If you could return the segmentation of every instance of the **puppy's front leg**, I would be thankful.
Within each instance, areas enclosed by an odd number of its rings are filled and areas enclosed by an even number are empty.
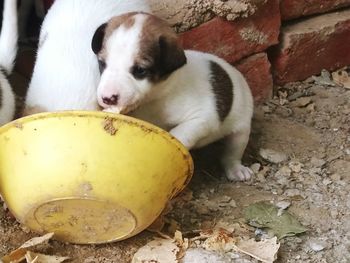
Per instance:
[[[223,158],[223,163],[225,170],[227,178],[232,181],[240,181],[249,180],[253,174],[250,168],[246,167],[241,164],[241,159],[244,153],[246,147],[249,141],[250,129],[247,129],[239,131],[233,133],[226,138],[226,152]]]
[[[208,134],[208,130],[203,120],[199,120],[195,119],[196,120],[191,120],[180,124],[171,130],[170,133],[177,139],[189,150],[191,150],[196,144],[199,140],[203,138]]]

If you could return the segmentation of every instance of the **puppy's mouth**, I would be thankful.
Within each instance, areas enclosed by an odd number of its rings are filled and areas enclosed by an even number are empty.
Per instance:
[[[109,107],[102,110],[105,112],[119,114],[121,113],[121,109],[118,107]]]
[[[127,107],[117,106],[113,106],[106,108],[102,111],[107,112],[118,114],[127,114],[133,111],[138,108],[139,104],[140,103],[134,103],[134,104],[126,106]]]

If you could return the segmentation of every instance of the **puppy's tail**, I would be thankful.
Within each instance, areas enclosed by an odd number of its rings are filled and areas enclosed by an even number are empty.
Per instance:
[[[17,0],[4,0],[3,18],[2,23],[2,27],[0,37],[0,67],[8,74],[12,73],[13,68],[16,57],[18,46],[18,33]]]

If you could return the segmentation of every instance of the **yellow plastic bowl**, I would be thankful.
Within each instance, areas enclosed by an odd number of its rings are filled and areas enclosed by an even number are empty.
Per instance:
[[[193,164],[190,154],[178,141],[166,132],[148,123],[130,117],[100,112],[60,112],[34,115],[17,120],[0,128],[0,192],[12,213],[20,222],[39,233],[54,232],[57,240],[79,244],[105,243],[125,239],[135,235],[148,227],[160,214],[169,200],[182,190],[191,178],[193,171]]]

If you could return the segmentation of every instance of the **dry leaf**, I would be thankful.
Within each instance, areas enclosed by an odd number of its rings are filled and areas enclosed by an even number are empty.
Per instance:
[[[179,259],[183,258],[190,245],[190,242],[188,238],[183,238],[182,232],[178,231],[176,231],[174,237],[174,239],[176,243],[180,249],[180,250],[177,256],[178,256]]]
[[[252,239],[245,241],[241,241],[237,243],[237,249],[241,252],[257,259],[265,263],[270,263],[274,262],[277,258],[277,255],[280,245],[277,241],[277,237],[273,237],[275,238],[265,240],[258,242],[253,239]]]
[[[237,241],[232,235],[232,233],[222,228],[218,228],[211,231],[207,231],[202,233],[201,234],[202,237],[208,237],[204,242],[202,246],[204,248],[211,251],[227,252],[233,250]]]
[[[24,243],[20,248],[28,248],[28,249],[44,243],[48,241],[53,237],[54,233],[49,233],[45,235],[40,237],[36,237]]]
[[[162,263],[179,263],[178,253],[180,252],[180,248],[179,248],[174,240],[168,239],[157,239],[150,242],[143,247],[138,250],[132,259],[132,263],[155,263],[153,262]]]
[[[34,247],[42,244],[46,242],[52,238],[54,234],[55,233],[50,233],[40,237],[36,237],[26,242],[20,247],[14,251],[9,254],[5,256],[1,259],[3,263],[18,263],[24,260],[26,254],[28,250]]]
[[[244,210],[245,218],[248,221],[249,225],[260,228],[266,228],[270,230],[280,239],[285,237],[292,236],[302,233],[308,230],[303,226],[300,223],[296,218],[286,211],[279,215],[279,209],[275,206],[269,203],[263,202],[259,202],[249,206]]]
[[[345,88],[350,89],[350,76],[348,72],[347,73],[346,68],[344,68],[340,70],[332,73],[332,77],[334,82],[339,85],[344,87]]]
[[[65,262],[63,261],[70,259],[67,257],[49,256],[49,255],[40,254],[29,251],[28,250],[25,256],[27,263],[58,263]]]

